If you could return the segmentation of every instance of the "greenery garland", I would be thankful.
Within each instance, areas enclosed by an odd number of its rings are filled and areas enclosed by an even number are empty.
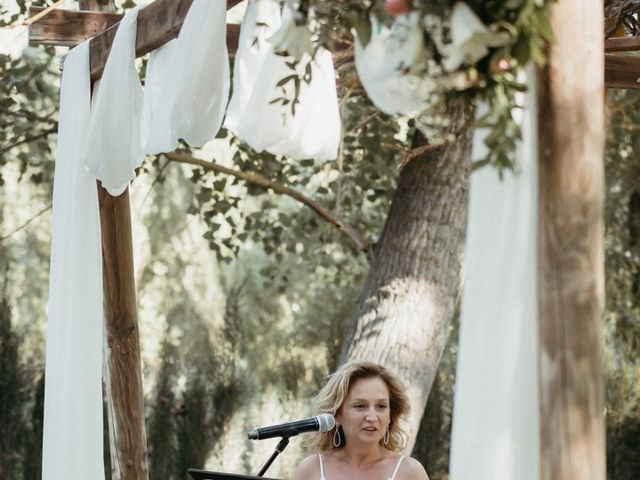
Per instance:
[[[427,137],[431,143],[441,143],[447,140],[443,109],[449,101],[461,96],[474,105],[483,102],[488,106],[486,113],[477,119],[475,126],[487,128],[488,134],[485,141],[488,147],[488,156],[478,162],[477,166],[489,164],[501,170],[514,168],[516,144],[521,137],[520,126],[514,118],[515,111],[519,108],[517,94],[526,90],[521,73],[531,60],[540,66],[546,61],[545,46],[553,37],[550,21],[550,7],[554,0],[347,0],[338,1],[318,0],[284,0],[297,12],[300,20],[296,23],[310,25],[317,43],[335,52],[342,50],[354,32],[364,45],[371,39],[372,18],[385,25],[390,25],[401,15],[417,13],[424,31],[424,41],[431,57],[419,75],[433,79],[436,86],[428,107],[415,117],[415,124]],[[456,8],[471,11],[482,23],[484,31],[474,36],[456,52],[460,64],[454,70],[446,69],[447,56],[442,51],[452,46],[452,13]],[[296,98],[301,83],[297,81]]]

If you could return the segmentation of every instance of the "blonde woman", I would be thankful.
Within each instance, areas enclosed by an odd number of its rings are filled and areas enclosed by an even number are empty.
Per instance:
[[[309,437],[306,449],[312,454],[301,462],[292,475],[291,480],[429,480],[424,467],[415,459],[403,456],[399,453],[405,445],[406,435],[401,426],[401,422],[410,410],[408,398],[400,381],[382,366],[369,362],[352,362],[344,365],[331,376],[314,401],[314,413],[331,413],[336,419],[336,427],[329,432],[315,434]]]

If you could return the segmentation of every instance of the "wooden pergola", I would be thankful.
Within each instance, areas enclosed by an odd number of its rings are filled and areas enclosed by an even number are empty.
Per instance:
[[[541,480],[602,480],[606,478],[605,465],[603,380],[600,362],[601,334],[604,293],[603,211],[604,88],[640,88],[640,57],[619,56],[616,52],[640,49],[640,41],[634,37],[603,40],[604,17],[601,0],[559,0],[553,9],[552,22],[557,39],[548,50],[548,64],[539,70],[538,88],[539,202],[539,361],[541,401]],[[98,185],[103,248],[104,300],[108,350],[108,393],[115,437],[117,467],[123,480],[142,480],[148,477],[139,341],[133,262],[130,210],[128,190],[114,198]],[[81,11],[54,10],[30,27],[30,43],[72,46],[91,37],[91,79],[97,83],[100,78],[121,16],[114,14],[113,0],[80,0]],[[156,0],[139,12],[136,53],[139,57],[157,48],[178,35],[192,0]],[[227,25],[227,42],[231,54],[237,48],[238,26]],[[240,0],[227,0],[228,9]]]

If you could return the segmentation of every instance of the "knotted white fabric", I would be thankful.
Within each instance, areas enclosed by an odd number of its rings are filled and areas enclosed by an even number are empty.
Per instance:
[[[537,346],[536,233],[537,227],[537,155],[535,98],[535,76],[532,69],[523,123],[523,141],[518,149],[519,173],[506,172],[501,181],[494,168],[486,167],[473,173],[471,180],[468,221],[465,283],[462,300],[460,336],[454,403],[450,474],[452,480],[537,480],[539,476],[539,436]],[[476,160],[486,154],[485,131],[477,131],[474,139],[473,150]]]
[[[91,117],[84,155],[87,168],[99,179],[110,194],[114,196],[120,195],[126,188],[129,181],[135,178],[135,169],[141,165],[144,155],[141,147],[140,126],[143,95],[143,91],[135,64],[135,52],[138,12],[142,4],[126,14],[120,23],[97,91],[91,112]]]
[[[224,125],[258,152],[265,150],[273,154],[285,155],[295,159],[331,160],[337,157],[341,126],[333,64],[330,52],[320,47],[313,59],[306,53],[301,53],[301,60],[293,70],[286,64],[294,58],[275,54],[273,44],[267,40],[281,27],[288,29],[291,13],[285,10],[287,23],[282,24],[277,2],[273,0],[250,0],[243,22],[234,67],[234,90]],[[278,98],[294,99],[296,86],[293,79],[280,85],[281,80],[294,75],[301,79],[306,74],[309,65],[311,79],[309,83],[300,82],[299,102],[293,111],[290,103],[272,102]],[[276,35],[280,42],[285,35]]]
[[[103,321],[102,263],[98,201],[95,177],[87,172],[83,164],[82,149],[89,125],[90,109],[89,44],[84,43],[71,51],[66,58],[61,85],[60,109],[53,198],[53,223],[48,311],[42,474],[43,480],[79,480],[104,478],[103,450],[102,375]]]
[[[371,37],[369,43],[363,46],[359,38],[355,36],[355,63],[358,75],[370,99],[377,108],[388,114],[416,114],[425,109],[428,97],[435,87],[435,83],[421,71],[427,60],[427,51],[424,43],[423,32],[417,12],[396,17],[392,25],[388,27],[379,22],[373,15],[371,19]]]

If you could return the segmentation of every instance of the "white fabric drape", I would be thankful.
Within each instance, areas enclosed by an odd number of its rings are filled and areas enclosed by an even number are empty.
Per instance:
[[[173,84],[168,80],[173,78],[176,66],[172,63],[176,49],[177,39],[174,39],[157,49],[151,52],[147,65],[145,81],[142,115],[141,134],[142,148],[145,154],[154,154],[173,151],[177,147],[178,139],[171,129],[169,120],[172,107],[173,90],[167,87]]]
[[[228,106],[224,126],[236,134],[240,122],[246,111],[252,90],[258,81],[262,66],[271,50],[272,45],[266,40],[277,31],[281,23],[279,4],[272,0],[249,0],[241,26],[233,73],[233,92]]]
[[[95,177],[87,172],[83,164],[81,149],[87,134],[90,109],[89,48],[86,42],[73,50],[67,55],[61,86],[59,128],[53,199],[53,222],[48,310],[42,478],[46,480],[97,480],[104,479],[102,403],[102,356],[103,328],[102,291],[102,263],[97,192]]]
[[[207,0],[195,0],[189,10],[177,39],[152,52],[147,68],[143,113],[142,140],[145,153],[152,154],[174,150],[180,137],[193,147],[200,147],[215,137],[222,123],[229,97],[230,79],[229,59],[226,42],[226,2]]]
[[[278,4],[273,0],[250,0],[242,25],[234,67],[234,90],[224,125],[258,152],[265,150],[273,154],[285,155],[295,159],[313,158],[321,161],[336,159],[338,151],[341,125],[332,57],[330,52],[320,48],[311,62],[311,80],[309,84],[301,83],[299,102],[293,115],[290,104],[270,103],[278,97],[294,99],[294,81],[278,86],[278,82],[295,73],[287,65],[293,58],[275,54],[273,45],[268,40],[282,24]],[[310,57],[306,53],[299,63],[295,74],[302,77]]]
[[[427,50],[424,44],[424,32],[417,12],[396,17],[393,23],[388,27],[380,23],[375,16],[371,16],[371,39],[364,47],[356,35],[354,43],[355,47],[354,54],[358,75],[370,99],[377,108],[388,114],[403,114],[412,115],[426,109],[428,96],[435,86],[434,82],[420,70],[427,62]]]
[[[149,68],[146,95],[142,88],[135,65],[135,49],[138,12],[142,5],[128,12],[120,23],[92,105],[88,43],[81,45],[68,53],[61,84],[60,116],[53,203],[53,221],[46,363],[43,463],[43,480],[99,480],[104,479],[102,391],[103,305],[101,240],[96,178],[115,196],[123,192],[147,153],[174,150],[178,138],[183,138],[193,146],[200,146],[215,136],[221,124],[228,98],[229,72],[225,25],[226,3],[220,1],[194,0],[178,38],[153,55]],[[276,56],[268,43],[269,63],[259,61],[254,69],[249,54],[237,66],[246,78],[238,78],[238,127],[261,141],[259,149],[305,158],[336,158],[340,134],[340,124],[332,60],[329,52],[321,51],[313,64],[313,81],[305,88],[297,116],[283,119],[283,107],[268,104],[276,92],[275,83],[288,73],[281,57]],[[261,3],[279,14],[278,4],[270,0],[257,0]]]
[[[195,0],[191,6],[179,35],[174,56],[181,60],[175,63],[178,74],[173,85],[167,85],[176,92],[171,113],[171,128],[177,138],[184,138],[191,146],[200,147],[215,136],[221,126],[229,95],[230,71],[226,40],[226,1]]]
[[[86,167],[99,179],[110,194],[114,196],[120,195],[126,188],[129,181],[135,178],[135,169],[140,166],[145,156],[141,147],[140,127],[143,92],[135,64],[135,52],[138,10],[143,6],[139,6],[127,13],[120,23],[109,55],[91,111],[91,117],[84,154]]]
[[[465,270],[465,283],[462,300],[459,352],[456,378],[450,468],[450,479],[455,480],[537,480],[539,476],[539,433],[537,351],[536,234],[537,224],[537,149],[534,75],[531,74],[523,121],[523,141],[518,150],[519,172],[515,175],[507,171],[501,181],[496,170],[487,166],[473,173],[471,179]],[[485,156],[486,148],[483,141],[487,132],[477,131],[474,140],[473,150],[475,159]]]

